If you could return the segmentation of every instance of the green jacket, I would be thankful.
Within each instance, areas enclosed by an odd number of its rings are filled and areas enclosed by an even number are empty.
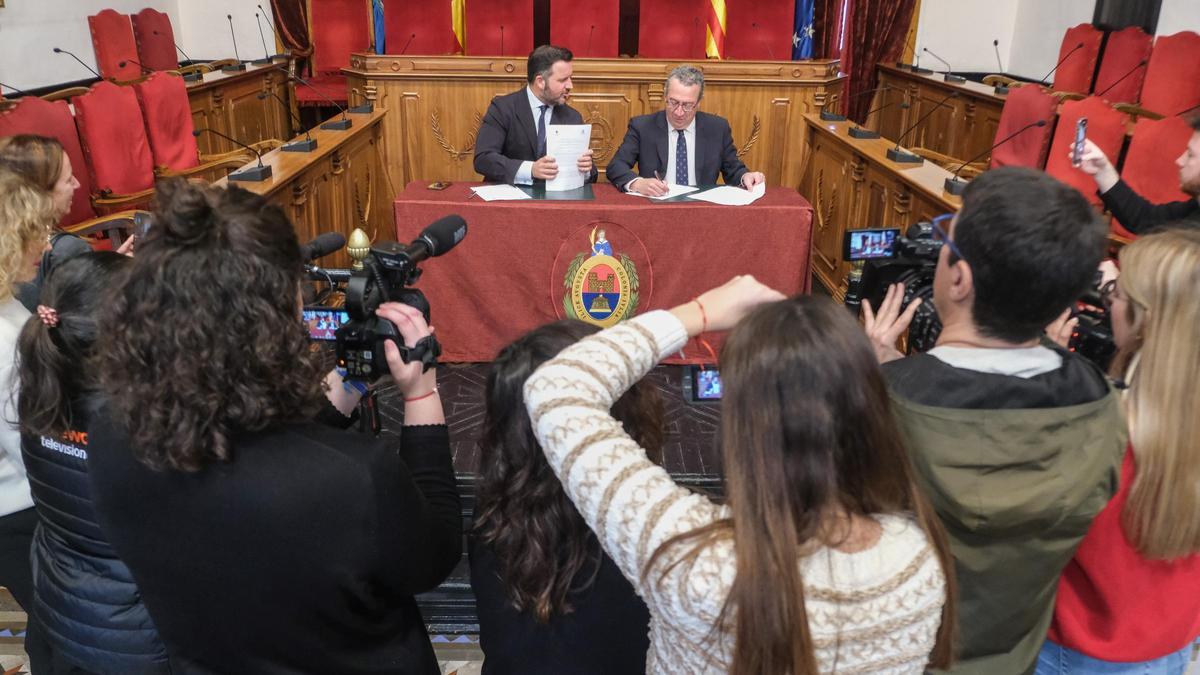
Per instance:
[[[948,531],[956,564],[958,588],[959,660],[952,672],[997,675],[1032,673],[1051,620],[1059,577],[1095,517],[1116,491],[1126,434],[1115,391],[1110,390],[1103,398],[1079,405],[1032,409],[958,409],[920,405],[893,393],[893,403],[908,444],[918,479]]]

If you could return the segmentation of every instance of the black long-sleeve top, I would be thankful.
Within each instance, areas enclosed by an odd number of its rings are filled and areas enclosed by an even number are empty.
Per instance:
[[[177,673],[336,673],[340,675],[440,672],[413,595],[431,589],[444,579],[462,555],[461,516],[445,425],[404,427],[399,449],[366,436],[313,422],[234,437],[232,461],[207,466],[199,472],[153,471],[133,458],[124,433],[105,421],[93,425],[89,470],[101,525],[132,572]]]
[[[1136,234],[1144,233],[1160,225],[1167,225],[1181,220],[1193,218],[1200,214],[1200,200],[1193,199],[1162,204],[1153,204],[1138,194],[1123,180],[1119,180],[1114,186],[1100,196],[1105,205],[1119,223],[1129,231]]]

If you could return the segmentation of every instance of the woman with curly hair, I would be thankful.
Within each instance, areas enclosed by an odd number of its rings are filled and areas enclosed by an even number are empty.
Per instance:
[[[471,579],[478,611],[484,675],[558,673],[623,675],[645,671],[649,616],[647,609],[583,520],[551,470],[533,432],[521,399],[525,381],[539,366],[563,349],[600,329],[581,321],[564,320],[537,328],[502,350],[493,364],[486,388],[486,408],[473,532],[470,542]],[[651,383],[639,382],[614,403],[613,414],[656,463],[662,463],[663,405]]]
[[[244,190],[201,187],[179,180],[160,184],[155,219],[122,286],[102,315],[98,365],[109,406],[90,432],[89,470],[101,524],[135,579],[176,670],[184,672],[271,673],[436,673],[440,671],[413,596],[438,585],[461,557],[461,512],[434,370],[403,361],[396,344],[387,342],[384,353],[404,403],[404,428],[398,445],[344,430],[357,400],[333,374],[322,380],[320,354],[311,348],[301,316],[300,291],[305,274],[297,236],[281,209]],[[394,323],[409,348],[432,333],[419,310],[387,303],[376,314]]]

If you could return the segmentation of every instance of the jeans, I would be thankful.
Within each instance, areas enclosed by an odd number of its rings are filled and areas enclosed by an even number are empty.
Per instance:
[[[1190,663],[1193,646],[1189,645],[1176,652],[1154,660],[1139,662],[1112,662],[1092,658],[1082,653],[1059,645],[1047,639],[1044,644],[1038,658],[1036,675],[1184,675]]]

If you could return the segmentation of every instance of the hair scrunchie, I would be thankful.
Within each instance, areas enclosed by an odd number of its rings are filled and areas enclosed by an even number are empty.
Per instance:
[[[50,328],[56,327],[59,322],[58,312],[53,308],[42,305],[37,305],[36,312],[43,324]]]

